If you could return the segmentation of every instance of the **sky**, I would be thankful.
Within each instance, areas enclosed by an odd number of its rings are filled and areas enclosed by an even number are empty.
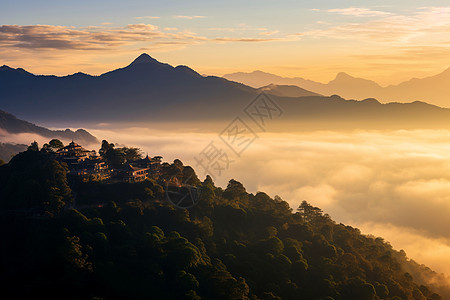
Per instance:
[[[414,1],[408,0],[392,1],[342,1],[330,0],[308,1],[169,1],[52,1],[18,1],[0,0],[0,65],[6,64],[12,67],[21,67],[33,73],[64,75],[81,72],[97,75],[128,64],[143,51],[161,61],[176,65],[188,65],[203,74],[218,75],[234,72],[260,70],[290,77],[296,76],[323,82],[333,79],[338,72],[346,72],[354,76],[374,80],[382,85],[395,84],[413,77],[424,77],[434,75],[450,67],[450,6],[448,1]]]

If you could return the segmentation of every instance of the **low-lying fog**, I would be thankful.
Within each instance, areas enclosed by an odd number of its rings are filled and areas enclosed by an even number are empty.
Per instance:
[[[391,243],[397,250],[404,249],[410,258],[427,265],[439,272],[450,273],[450,130],[379,131],[329,132],[324,131],[291,133],[258,133],[258,138],[245,149],[240,156],[235,155],[218,137],[218,133],[192,130],[169,131],[136,127],[110,130],[97,128],[86,129],[98,138],[123,145],[139,147],[151,156],[162,155],[164,161],[172,162],[176,158],[194,167],[200,179],[204,179],[205,173],[193,157],[201,158],[201,153],[210,143],[227,152],[231,162],[228,169],[214,179],[217,185],[224,187],[231,178],[241,181],[249,192],[263,191],[272,196],[278,195],[285,200],[295,209],[303,199],[321,208],[336,221],[357,227],[364,233],[380,236]],[[86,145],[86,147],[98,150],[100,145]]]

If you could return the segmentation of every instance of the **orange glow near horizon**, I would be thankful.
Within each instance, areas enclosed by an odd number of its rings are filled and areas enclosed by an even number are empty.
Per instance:
[[[435,75],[450,67],[450,60],[447,66],[447,59],[426,65],[416,64],[394,64],[390,66],[383,66],[381,62],[377,63],[377,60],[363,61],[352,56],[342,56],[324,57],[328,54],[313,54],[298,56],[293,53],[294,58],[281,55],[269,62],[265,57],[253,56],[251,50],[229,53],[224,57],[209,53],[205,48],[205,54],[187,49],[185,51],[157,52],[145,52],[161,62],[168,63],[174,66],[181,65],[186,65],[203,75],[222,76],[226,74],[238,72],[250,72],[258,70],[284,77],[299,77],[319,82],[326,83],[334,79],[337,73],[344,72],[354,76],[374,81],[383,86],[400,83],[413,78],[421,78]],[[83,54],[72,53],[56,54],[50,57],[36,58],[32,56],[18,59],[2,60],[0,64],[16,68],[22,68],[34,74],[41,75],[51,75],[64,76],[80,72],[92,75],[99,75],[112,70],[124,67],[133,61],[142,52],[134,51],[129,53],[115,53],[103,55],[96,55],[95,53]]]

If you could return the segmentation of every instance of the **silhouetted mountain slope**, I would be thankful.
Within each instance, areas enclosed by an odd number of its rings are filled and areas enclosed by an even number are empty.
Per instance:
[[[171,116],[160,116],[161,110],[177,110],[177,105],[184,103],[194,104],[198,102],[207,103],[211,106],[225,104],[229,107],[243,100],[252,99],[256,91],[249,87],[217,77],[204,77],[185,66],[174,67],[157,61],[146,54],[142,54],[128,66],[97,76],[91,76],[79,73],[65,77],[47,76],[36,76],[18,69],[3,67],[0,71],[0,82],[5,83],[4,87],[0,96],[0,107],[17,115],[32,120],[48,118],[59,120],[86,120],[105,121],[134,120],[138,119],[147,120],[157,117],[164,119]]]
[[[260,91],[272,95],[284,97],[295,97],[316,96],[321,96],[321,95],[304,89],[294,85],[279,85],[271,84],[266,86],[265,86],[258,89]]]
[[[55,122],[85,121],[96,122],[110,122],[131,121],[135,122],[156,121],[192,121],[196,122],[209,121],[228,121],[241,113],[244,107],[253,100],[260,91],[245,85],[214,76],[205,77],[186,66],[173,66],[160,62],[143,53],[128,66],[97,76],[92,76],[80,73],[62,77],[50,76],[37,76],[20,69],[13,69],[5,66],[0,69],[0,82],[5,83],[0,95],[0,107],[32,122],[47,120]],[[395,127],[403,127],[402,121],[408,121],[408,127],[430,127],[428,121],[445,120],[450,119],[450,111],[416,103],[401,105],[394,104],[384,105],[377,103],[369,105],[367,101],[348,101],[341,98],[312,96],[311,90],[316,91],[321,84],[303,80],[316,88],[304,90],[294,87],[271,87],[271,96],[286,112],[284,119],[297,122],[311,120],[315,122],[342,121],[348,123],[361,120],[370,120],[383,126],[391,124]],[[376,83],[362,79],[354,78],[341,72],[337,77],[326,86],[330,89],[342,92],[349,89],[357,93],[353,86],[359,86],[361,92],[357,98],[367,91],[376,91],[379,87]],[[286,97],[286,95],[309,97]],[[357,127],[364,126],[356,123]]]
[[[9,162],[9,161],[12,157],[18,153],[26,150],[28,145],[20,144],[4,143],[0,143],[0,160],[2,160],[5,162]]]
[[[355,99],[376,98],[383,102],[397,101],[402,102],[411,102],[417,100],[423,101],[443,107],[450,107],[450,101],[448,96],[450,93],[450,68],[437,75],[420,79],[415,78],[399,84],[382,87],[373,81],[354,77],[342,72],[337,74],[336,78],[325,84],[297,77],[291,78],[287,78],[268,73],[257,71],[246,73],[241,72],[223,75],[224,78],[235,81],[255,87],[271,84],[284,84],[295,85],[308,90],[325,95],[338,94],[344,98]]]
[[[298,77],[291,78],[287,78],[259,71],[248,73],[241,73],[243,72],[227,74],[222,77],[253,86],[257,86],[273,84],[277,85],[295,85],[304,89],[327,96],[337,94],[345,98],[354,99],[376,98],[381,87],[376,83],[372,81],[360,78],[353,77],[343,72],[338,73],[336,77],[327,84],[317,82]]]
[[[397,85],[392,85],[384,88],[378,97],[386,102],[396,98],[399,101],[407,101],[407,99],[414,100],[419,100],[445,107],[450,107],[450,67],[443,72],[437,75],[419,79],[415,78]]]
[[[84,129],[79,129],[75,131],[75,132],[69,129],[63,130],[51,130],[47,129],[17,118],[13,115],[9,113],[0,110],[0,129],[12,134],[25,133],[31,133],[40,135],[44,137],[61,139],[70,140],[72,139],[80,142],[89,143],[93,143],[98,142],[97,139]]]
[[[287,78],[257,70],[249,73],[243,72],[238,72],[224,75],[223,77],[229,80],[243,83],[252,87],[257,88],[265,86],[272,84],[285,85],[296,85],[305,89],[315,91],[320,88],[323,84],[321,83],[299,77]]]
[[[367,99],[359,101],[355,100],[346,100],[336,95],[328,97],[303,97],[295,99],[286,97],[278,99],[277,102],[284,111],[284,115],[280,119],[280,123],[284,120],[289,121],[291,129],[304,129],[308,128],[317,129],[329,129],[331,124],[332,128],[337,129],[341,128],[346,129],[358,128],[375,129],[401,129],[424,128],[448,128],[450,125],[450,109],[442,108],[433,105],[418,101],[411,103],[381,103],[375,99]],[[296,120],[295,124],[292,120]]]
[[[332,94],[337,94],[345,98],[356,99],[362,99],[371,97],[373,98],[377,98],[378,93],[381,88],[378,84],[372,81],[361,78],[356,78],[351,76],[343,72],[337,74],[335,79],[331,81],[326,85],[323,85],[322,89],[327,95]],[[392,101],[396,101],[393,98]]]

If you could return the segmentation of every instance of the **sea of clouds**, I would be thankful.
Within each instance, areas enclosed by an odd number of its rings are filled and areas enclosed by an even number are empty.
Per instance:
[[[217,185],[225,187],[229,179],[233,178],[243,183],[249,192],[263,191],[272,196],[279,195],[295,210],[303,199],[319,207],[337,221],[360,228],[363,233],[381,236],[391,243],[397,250],[404,249],[409,257],[438,271],[450,274],[450,193],[450,131],[444,130],[380,131],[361,131],[345,132],[323,131],[288,133],[258,133],[259,137],[238,157],[218,138],[218,133],[190,130],[163,130],[134,127],[123,129],[89,129],[98,138],[125,145],[139,147],[151,156],[160,155],[170,162],[177,158],[196,169],[198,175],[202,180],[206,175],[194,158],[212,141],[227,152],[232,163],[215,180]]]
[[[231,162],[228,168],[215,178],[216,185],[224,187],[231,178],[241,181],[249,192],[263,191],[272,196],[279,195],[295,210],[303,199],[320,208],[338,222],[357,227],[364,233],[382,237],[389,242],[398,250],[404,249],[409,257],[439,272],[450,274],[450,166],[450,130],[354,131],[350,132],[328,131],[258,133],[258,138],[243,151],[240,156],[235,155],[218,137],[219,132],[184,127],[178,130],[156,125],[137,127],[112,127],[104,125],[87,129],[100,140],[105,139],[116,144],[137,147],[150,156],[162,155],[164,161],[172,162],[176,158],[194,167],[200,179],[205,179],[205,172],[195,159],[210,142],[227,153]],[[1,139],[5,142],[17,142],[29,144],[29,139],[37,140],[41,144],[47,140],[38,136],[23,134],[5,136]],[[82,145],[98,151],[100,144]]]

